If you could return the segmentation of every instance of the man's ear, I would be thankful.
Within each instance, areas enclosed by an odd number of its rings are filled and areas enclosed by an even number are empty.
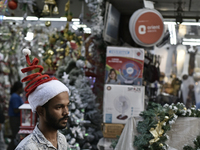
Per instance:
[[[39,116],[43,116],[44,114],[45,108],[41,106],[38,106],[36,109],[37,113]]]

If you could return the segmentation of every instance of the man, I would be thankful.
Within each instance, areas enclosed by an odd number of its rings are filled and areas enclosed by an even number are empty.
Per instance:
[[[69,89],[62,83],[54,78],[50,78],[49,76],[41,74],[43,67],[39,65],[37,65],[38,61],[37,59],[34,59],[32,63],[30,63],[29,57],[26,53],[26,59],[30,67],[22,69],[22,72],[28,72],[36,68],[40,68],[40,73],[35,73],[24,78],[21,82],[30,81],[26,87],[25,90],[27,93],[28,100],[31,107],[32,111],[37,113],[39,117],[39,122],[32,133],[22,140],[15,150],[68,150],[68,145],[66,139],[58,130],[66,128],[68,115],[69,93]]]

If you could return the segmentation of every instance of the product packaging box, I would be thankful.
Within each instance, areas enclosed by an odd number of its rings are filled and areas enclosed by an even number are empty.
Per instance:
[[[103,137],[106,138],[117,138],[117,136],[120,136],[122,132],[125,125],[123,124],[111,124],[103,123],[102,127],[103,127],[102,131],[103,129]]]
[[[144,111],[144,96],[145,90],[144,86],[134,86],[122,85],[118,85],[106,84],[104,87],[104,95],[103,110],[103,114],[104,118],[103,119],[104,123],[114,123],[125,124],[130,117],[138,117],[141,112]]]
[[[131,85],[142,85],[143,72],[144,60],[144,49],[137,48],[121,47],[115,47],[109,46],[107,47],[106,60],[105,80],[105,84],[112,84]]]

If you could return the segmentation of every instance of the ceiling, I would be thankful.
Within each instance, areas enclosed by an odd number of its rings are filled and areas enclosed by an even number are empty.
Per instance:
[[[183,19],[193,19],[194,21],[198,21],[200,18],[200,4],[199,0],[152,0],[150,1],[154,3],[154,8],[159,11],[162,15],[164,19],[173,19],[177,18],[177,16],[181,17]],[[144,7],[143,0],[110,0],[110,1],[121,13],[125,15],[129,15],[131,14],[136,10]]]
[[[35,2],[37,10],[35,13],[31,13],[29,8],[27,11],[29,17],[30,16],[37,16],[41,15],[40,17],[46,17],[51,18],[64,17],[65,15],[65,4],[69,1],[67,0],[55,0],[57,4],[59,13],[58,15],[51,15],[50,17],[50,14],[46,15],[42,15],[41,12],[42,12],[44,5],[44,1],[46,0],[34,0]],[[71,0],[70,3],[70,11],[73,15],[74,18],[79,18],[79,17],[82,12],[82,5],[83,7],[84,16],[86,19],[89,18],[91,13],[90,12],[88,8],[86,2],[85,4],[84,0]],[[7,12],[6,16],[15,15],[13,16],[22,17],[25,13],[21,7],[23,6],[18,3],[18,7],[14,10],[12,10],[8,8],[9,12],[9,15]]]
[[[192,19],[197,22],[200,18],[200,9],[199,11],[200,5],[199,0],[151,0],[154,4],[155,9],[159,11],[162,15],[164,19],[173,19],[177,18],[177,16],[181,17],[183,19]],[[122,15],[130,15],[136,10],[144,7],[143,0],[106,0],[104,1],[108,1],[111,3],[120,11]],[[85,4],[85,0],[71,0],[70,5],[70,9],[73,14],[73,18],[78,18],[81,13],[82,9],[82,6],[84,6],[84,18],[86,19],[90,19],[90,15],[91,13],[88,8],[86,2]],[[43,17],[61,17],[65,15],[65,5],[68,0],[57,0],[57,3],[59,11],[59,15],[53,15],[51,16],[49,15]],[[14,14],[16,16],[22,16],[25,12],[21,10],[19,5],[16,10],[11,10],[9,9],[10,14]],[[38,9],[38,11],[42,11],[43,9],[44,4],[44,0],[35,0],[36,2],[36,6]],[[30,11],[28,11],[28,15],[30,16],[34,16],[35,14],[30,13]]]

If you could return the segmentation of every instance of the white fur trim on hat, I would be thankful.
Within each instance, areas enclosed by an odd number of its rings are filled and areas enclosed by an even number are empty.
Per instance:
[[[28,96],[28,100],[32,110],[32,112],[36,112],[36,108],[39,106],[43,106],[46,103],[51,99],[57,95],[61,93],[66,91],[69,95],[69,89],[61,82],[57,80],[51,80],[51,81],[44,83],[40,85]]]

